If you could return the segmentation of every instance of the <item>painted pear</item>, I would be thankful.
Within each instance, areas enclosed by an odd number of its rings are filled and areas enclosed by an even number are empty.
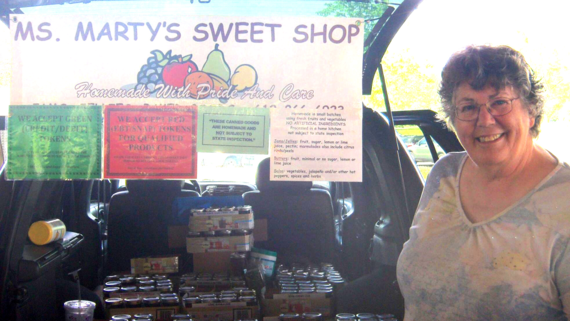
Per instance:
[[[215,44],[215,49],[210,52],[204,65],[201,71],[218,76],[223,79],[227,83],[230,78],[231,71],[226,61],[225,61],[223,52],[218,49],[219,44]]]

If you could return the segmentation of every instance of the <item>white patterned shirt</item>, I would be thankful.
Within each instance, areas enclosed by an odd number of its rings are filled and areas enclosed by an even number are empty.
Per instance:
[[[470,223],[462,208],[458,190],[461,169],[467,158],[467,153],[449,153],[436,163],[429,176],[410,230],[410,239],[405,244],[398,262],[398,282],[405,301],[406,321],[433,320],[567,320],[570,309],[570,165],[561,162],[537,187],[516,203],[488,220],[477,223]]]

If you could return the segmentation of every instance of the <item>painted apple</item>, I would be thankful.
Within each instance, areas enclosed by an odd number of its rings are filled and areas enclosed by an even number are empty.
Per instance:
[[[170,63],[165,66],[162,72],[162,77],[165,84],[175,87],[183,87],[185,78],[191,73],[198,71],[198,67],[191,59],[192,55],[188,55],[183,58],[179,58],[179,61],[175,61]]]

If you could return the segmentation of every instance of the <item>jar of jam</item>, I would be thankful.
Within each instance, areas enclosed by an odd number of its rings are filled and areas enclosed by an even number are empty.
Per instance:
[[[247,205],[243,206],[241,206],[237,208],[239,214],[249,214],[253,211],[252,210],[251,206]]]
[[[140,286],[139,288],[139,292],[151,292],[156,291],[156,287],[152,285],[148,286]]]
[[[150,286],[155,285],[155,281],[153,280],[147,279],[149,280],[142,280],[138,281],[138,285],[141,286]]]
[[[169,293],[173,291],[173,287],[170,285],[157,285],[156,288],[156,290],[162,293]]]
[[[124,299],[125,307],[130,308],[134,308],[141,307],[142,305],[142,298],[138,297],[135,297],[131,298],[126,298]]]
[[[377,318],[375,314],[369,313],[360,313],[355,316],[357,317],[359,321],[377,321]]]
[[[122,285],[120,281],[116,280],[118,281],[109,281],[105,282],[105,287],[120,287]]]
[[[308,320],[319,321],[323,321],[323,317],[321,313],[315,312],[308,312],[302,314],[302,320]]]
[[[232,234],[232,230],[226,229],[215,230],[215,236],[225,237],[233,235]]]
[[[167,285],[172,286],[172,281],[169,279],[164,279],[166,280],[161,280],[155,281],[157,286],[163,286]]]
[[[296,313],[286,313],[279,315],[279,320],[282,321],[300,321],[301,319],[300,315]]]
[[[199,297],[195,296],[188,296],[190,297],[186,297],[183,299],[184,305],[188,307],[192,305],[193,304],[197,303],[201,303],[201,299]]]
[[[158,297],[147,297],[143,298],[143,306],[148,307],[155,307],[160,306],[160,298]]]
[[[197,238],[202,237],[202,234],[199,232],[189,231],[187,234],[187,238]]]
[[[233,229],[235,230],[231,230],[231,235],[236,236],[243,236],[251,234],[251,230],[245,229]]]
[[[179,301],[178,297],[174,296],[168,296],[166,297],[161,297],[161,302],[162,306],[177,306],[179,305]]]
[[[120,292],[135,292],[137,291],[137,287],[135,286],[124,286],[120,288]]]
[[[204,297],[206,298],[201,298],[203,304],[204,303],[217,303],[221,301],[216,297]]]
[[[134,277],[130,276],[125,276],[127,277],[122,277],[118,280],[121,281],[122,285],[133,285],[135,284],[135,280]]]
[[[251,289],[244,289],[239,292],[239,294],[242,296],[255,296],[256,294],[255,290]]]
[[[236,301],[237,301],[237,296],[221,296],[219,300],[223,303],[230,303]]]
[[[118,287],[106,287],[104,288],[103,289],[104,297],[109,298],[113,293],[117,293],[122,289]]]
[[[119,281],[120,279],[121,278],[117,275],[110,275],[105,278],[105,282],[112,281]]]
[[[107,298],[109,299],[105,299],[105,302],[107,309],[122,308],[123,306],[123,299],[121,298]]]
[[[250,303],[256,302],[256,297],[254,296],[240,296],[239,301],[242,302],[252,302]]]
[[[182,296],[186,295],[184,294],[194,293],[196,290],[197,289],[193,286],[183,286],[179,288],[179,294]]]
[[[356,317],[354,314],[348,313],[338,313],[336,316],[335,320],[338,321],[356,321]]]

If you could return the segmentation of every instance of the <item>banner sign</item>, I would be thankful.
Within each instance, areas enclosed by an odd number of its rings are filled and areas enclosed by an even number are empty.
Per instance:
[[[197,175],[196,133],[197,111],[197,106],[180,107],[120,106],[111,105],[105,107],[105,145],[104,178],[135,178],[172,179],[176,178],[189,179],[195,179]]]
[[[7,179],[97,179],[101,177],[101,139],[102,127],[101,106],[22,105],[24,106],[9,106],[8,133],[8,150]]]
[[[269,109],[226,107],[208,107],[204,106],[200,107],[199,118],[198,145],[198,152],[217,152],[239,154],[258,154],[267,155],[269,146]]]
[[[155,105],[239,107],[270,110],[271,136],[267,144],[271,158],[271,177],[275,180],[319,180],[362,181],[362,88],[363,21],[353,18],[167,16],[161,17],[74,15],[10,15],[13,50],[11,104],[50,104]],[[240,132],[236,130],[218,130],[213,126],[201,133],[200,150],[217,150],[221,148],[241,154],[251,152],[262,153],[264,147],[260,147],[261,127]],[[208,115],[201,119],[232,121],[246,118],[236,115],[221,119],[217,116]],[[223,137],[231,146],[222,146]]]

